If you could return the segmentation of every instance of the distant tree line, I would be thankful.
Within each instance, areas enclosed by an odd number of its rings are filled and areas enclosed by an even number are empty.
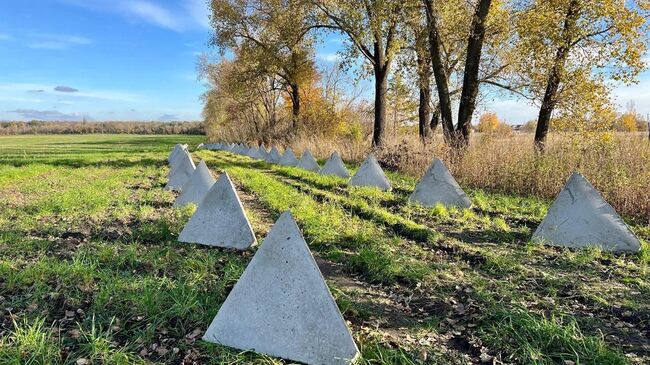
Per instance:
[[[13,121],[9,122],[0,122],[0,135],[41,134],[91,134],[95,133],[118,134],[181,134],[200,135],[205,134],[204,125],[202,122],[151,122],[129,121],[86,122],[43,121]]]
[[[611,129],[617,117],[611,95],[612,81],[631,84],[646,67],[643,57],[646,53],[649,6],[646,0],[326,0],[211,0],[212,45],[225,55],[217,63],[203,62],[202,70],[211,87],[205,95],[204,115],[209,129],[262,140],[277,135],[286,137],[299,133],[349,133],[367,120],[365,113],[372,112],[371,126],[360,128],[372,135],[372,144],[379,147],[396,124],[417,124],[420,138],[425,143],[440,125],[446,144],[457,149],[467,146],[475,112],[480,103],[496,95],[525,99],[539,107],[535,128],[534,146],[543,151],[547,133],[552,126],[564,126],[573,131],[579,123],[594,129]],[[349,83],[338,73],[317,68],[316,44],[341,41],[343,50],[330,58],[339,60],[339,68],[355,72],[355,79],[368,78],[374,81],[374,100],[371,105],[350,102],[359,95],[349,95]]]

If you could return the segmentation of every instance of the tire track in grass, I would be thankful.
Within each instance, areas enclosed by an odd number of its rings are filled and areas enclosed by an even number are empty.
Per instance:
[[[413,338],[418,338],[423,342],[444,342],[451,336],[433,331],[421,331],[419,323],[430,319],[427,311],[418,311],[415,307],[416,302],[403,290],[399,287],[367,283],[362,276],[352,272],[343,265],[324,258],[319,252],[312,252],[315,260],[339,306],[344,317],[351,322],[351,328],[366,362],[378,360],[374,351],[368,351],[369,347],[381,346],[383,352],[397,344],[405,356],[415,359],[414,350],[406,351],[412,344]],[[238,180],[233,178],[237,191],[249,217],[259,237],[265,237],[279,214],[264,205],[253,191],[249,189]],[[435,348],[428,346],[416,346],[418,353],[426,352],[430,354],[435,352],[437,358],[457,359],[463,356],[454,349],[445,347]],[[438,306],[436,310],[438,315],[442,315],[445,308]]]
[[[320,176],[312,176],[313,173],[280,166],[271,166],[266,164],[269,168],[264,171],[278,176],[290,185],[310,195],[319,200],[335,200],[354,213],[365,219],[370,219],[391,229],[394,233],[419,242],[424,242],[444,238],[467,248],[472,252],[476,252],[475,246],[485,244],[487,240],[497,239],[496,243],[508,249],[515,251],[522,249],[521,244],[529,241],[529,233],[516,232],[509,228],[496,230],[495,224],[488,221],[489,227],[482,228],[487,234],[472,233],[468,234],[465,227],[461,227],[461,231],[451,229],[453,225],[457,226],[466,219],[460,211],[460,217],[444,218],[431,221],[431,209],[409,204],[405,197],[397,198],[391,193],[379,192],[371,189],[345,188],[347,185],[334,178],[327,178]],[[567,253],[561,249],[549,248],[543,248],[543,254],[554,261],[561,261]],[[468,224],[486,224],[485,219],[495,216],[491,213],[486,216],[480,216],[476,219],[470,216]],[[526,219],[515,219],[519,224],[515,228],[529,227],[530,222]],[[608,265],[612,262],[610,257],[593,257],[594,260],[602,261],[602,265]],[[491,245],[486,250],[493,251],[495,245]],[[392,204],[381,204],[390,200]],[[258,165],[265,164],[260,162],[252,162]],[[642,275],[644,270],[640,270],[637,274]],[[631,262],[636,262],[633,255]],[[442,213],[447,214],[446,208]],[[239,165],[246,165],[242,161]],[[405,214],[408,218],[401,216]],[[506,223],[501,221],[501,225]],[[471,257],[467,258],[472,261]]]
[[[373,227],[366,234],[376,237],[382,237],[383,231],[372,223],[350,215],[348,221],[335,224],[335,230],[331,232],[331,225],[326,222],[311,222],[312,215],[319,217],[332,217],[328,210],[332,208],[333,204],[318,204],[312,198],[261,172],[249,168],[233,166],[224,158],[214,157],[208,161],[211,165],[226,168],[234,179],[238,179],[249,189],[253,191],[272,209],[280,211],[290,208],[300,223],[306,236],[311,238],[313,245],[313,236],[324,235],[323,239],[331,239],[331,237],[340,237],[342,232],[349,227],[351,222],[362,227]],[[473,301],[467,302],[469,297],[465,289],[475,285],[465,280],[467,276],[463,275],[464,265],[458,264],[438,273],[430,272],[429,274],[438,276],[439,281],[423,286],[433,291],[426,292],[432,302],[438,298],[439,302],[446,303],[447,298],[456,305],[458,313],[453,312],[448,314],[454,315],[453,323],[464,323],[468,319],[471,323],[479,319],[475,315],[466,317],[463,305],[457,304],[465,302],[468,308],[474,308]],[[455,334],[446,344],[468,356],[477,356],[478,349],[474,346],[467,345],[473,336],[473,329],[466,333],[467,327],[463,327],[459,332],[455,324],[448,330]],[[398,253],[403,255],[413,251],[417,251],[423,249],[418,245],[406,242]],[[345,259],[341,262],[354,269],[358,270],[368,278],[368,272],[362,268],[356,267],[354,262]],[[396,258],[389,257],[386,261],[380,262],[384,268],[388,265],[395,263]],[[313,213],[312,205],[321,210]],[[328,247],[316,247],[323,251]],[[425,308],[423,301],[417,304]],[[337,208],[339,214],[344,212]],[[396,243],[404,241],[398,239]],[[356,247],[357,252],[361,251]]]
[[[420,336],[424,342],[445,342],[451,335],[422,329],[422,322],[430,321],[432,313],[436,318],[449,308],[431,303],[426,303],[427,299],[413,294],[418,292],[400,285],[385,283],[370,283],[366,275],[336,262],[336,258],[332,261],[328,255],[331,251],[316,248],[315,257],[324,275],[330,283],[334,283],[333,291],[345,316],[352,318],[362,352],[366,355],[377,350],[376,346],[371,344],[380,338],[382,343],[387,342],[403,341],[407,348],[414,348],[413,339]],[[259,172],[244,173],[244,169],[234,168],[214,160],[206,160],[211,167],[226,168],[242,197],[242,201],[247,205],[251,204],[254,211],[253,217],[266,217],[266,222],[260,222],[264,227],[270,226],[275,217],[288,206],[279,206],[270,201],[267,192],[259,186],[268,187],[271,194],[278,194],[279,187],[294,197],[300,197],[301,201],[296,203],[292,212],[301,225],[306,238],[314,246],[313,231],[304,227],[311,225],[303,220],[306,206],[313,205],[327,211],[326,205],[315,202],[308,197],[283,184],[265,176],[259,181],[259,185],[254,182],[256,175],[261,176]],[[442,358],[457,359],[462,356],[453,348],[442,347],[439,349],[427,348],[428,353],[437,352]],[[414,306],[417,299],[421,305],[418,311]],[[374,347],[372,351],[367,348],[370,344]],[[322,248],[323,242],[315,242]],[[352,218],[348,218],[359,222],[363,222]]]
[[[449,236],[446,241],[452,241],[449,246],[439,241],[433,245],[437,248],[446,247],[447,253],[468,261],[474,270],[478,270],[487,280],[505,274],[511,277],[519,277],[517,285],[521,291],[530,289],[530,285],[538,280],[542,282],[550,275],[556,277],[567,277],[566,268],[561,265],[557,267],[542,264],[543,269],[526,261],[530,258],[528,254],[517,250],[518,246],[507,245],[504,250],[501,246],[479,247],[473,243],[469,244]],[[592,313],[599,313],[604,322],[614,324],[621,321],[636,326],[643,332],[647,327],[643,318],[650,318],[650,311],[646,310],[646,314],[632,317],[621,314],[635,310],[627,304],[613,311],[610,307],[592,297],[593,293],[613,291],[610,295],[617,295],[622,292],[631,293],[638,289],[622,283],[629,273],[620,273],[613,275],[612,271],[593,268],[587,276],[598,279],[590,281],[589,285],[571,285],[566,290],[578,293],[571,296],[588,307],[594,308]],[[388,226],[395,234],[408,237],[424,244],[430,243],[433,234],[434,243],[437,236],[435,232],[426,233],[427,227],[419,226],[420,222],[414,222],[370,206],[363,199],[351,201],[326,191],[300,184],[293,179],[280,179],[289,185],[312,196],[318,201],[335,201],[359,216]],[[571,271],[571,282],[579,283],[585,280],[584,272]],[[560,250],[548,249],[548,254],[553,261],[562,258]],[[535,284],[538,288],[539,296],[546,296],[545,286],[540,287]],[[499,265],[510,265],[505,270]],[[570,312],[572,308],[565,308]],[[588,312],[582,314],[588,316]]]
[[[345,208],[350,208],[362,218],[376,221],[377,214],[384,219],[387,218],[393,222],[393,226],[395,233],[404,236],[404,232],[412,238],[419,239],[421,241],[426,241],[421,238],[428,236],[421,231],[422,227],[418,227],[418,224],[402,218],[393,216],[391,212],[377,212],[377,208],[373,208],[363,201],[354,201],[358,206],[352,206],[348,203],[344,199],[326,191],[311,187],[307,187],[296,182],[295,180],[278,177],[274,173],[275,169],[261,169],[263,173],[274,175],[274,176],[288,185],[306,194],[311,196],[317,201],[323,203],[335,203],[340,204]],[[509,269],[508,271],[515,269],[510,275],[516,274],[521,276],[533,274],[532,276],[542,278],[547,274],[535,270],[529,271],[521,265]],[[463,250],[472,252],[479,257],[483,255],[489,259],[495,259],[499,256],[488,255],[472,246],[459,242],[455,242],[455,246],[460,246]],[[502,270],[497,270],[497,273],[480,269],[474,268],[475,273],[484,279],[490,280],[494,275],[499,273],[503,274]],[[414,224],[411,228],[415,228],[414,232],[403,228]],[[264,164],[258,163],[254,163],[258,166],[264,168]],[[234,165],[241,165],[236,160]],[[470,262],[474,267],[475,262]],[[511,291],[503,294],[511,294]],[[398,222],[396,227],[394,222]],[[501,288],[496,288],[498,292]],[[227,159],[232,160],[232,158]]]
[[[370,223],[349,215],[334,205],[317,203],[312,198],[261,172],[234,166],[225,160],[209,158],[209,164],[220,169],[225,169],[244,187],[258,196],[268,208],[278,213],[287,210],[291,210],[306,236],[309,236],[312,246],[330,256],[346,262],[357,269],[372,283],[390,283],[401,282],[408,285],[415,285],[425,277],[426,267],[416,256],[401,257],[396,253],[400,242],[399,238],[389,236],[379,228]]]

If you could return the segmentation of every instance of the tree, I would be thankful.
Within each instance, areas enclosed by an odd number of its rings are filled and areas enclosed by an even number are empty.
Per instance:
[[[435,6],[435,0],[423,0],[426,13],[429,36],[429,45],[439,102],[441,120],[446,141],[454,146],[466,145],[468,141],[472,116],[475,108],[479,85],[479,68],[486,30],[486,22],[492,0],[478,0],[472,18],[467,43],[462,90],[457,125],[454,129],[452,114],[451,94],[449,88],[448,73],[443,60],[443,54],[444,44],[441,35],[439,14]]]
[[[477,126],[477,130],[482,133],[490,133],[496,131],[498,126],[499,126],[500,122],[496,113],[491,112],[483,113],[479,119],[479,122]]]
[[[282,88],[288,95],[292,103],[292,124],[294,128],[299,124],[301,110],[300,89],[302,82],[312,79],[315,71],[313,52],[313,38],[310,34],[312,27],[309,22],[310,10],[303,2],[294,0],[211,0],[212,17],[211,22],[214,32],[211,43],[220,49],[223,55],[228,50],[237,52],[242,60],[246,60],[251,67],[247,73],[253,77],[273,75],[279,78]]]
[[[516,53],[520,56],[518,74],[526,77],[531,98],[541,101],[535,136],[535,147],[542,152],[553,113],[566,95],[579,88],[583,93],[573,100],[605,99],[606,79],[630,83],[645,68],[642,59],[646,49],[645,40],[647,15],[644,0],[625,1],[615,0],[522,0],[517,3],[518,15],[515,22],[518,40]],[[599,109],[599,103],[593,102],[592,106]]]
[[[433,117],[439,116],[446,142],[456,148],[466,146],[469,141],[472,119],[476,106],[481,84],[489,84],[494,87],[510,91],[516,91],[517,87],[503,83],[503,75],[509,68],[502,54],[510,47],[509,10],[503,1],[495,0],[454,1],[421,0],[425,11],[428,34],[429,50],[436,87],[438,103]],[[452,114],[452,102],[460,93],[457,121],[455,126]],[[453,86],[454,79],[463,80],[461,85]],[[432,118],[432,128],[437,121]]]
[[[278,116],[281,104],[281,81],[273,75],[258,75],[254,78],[247,72],[251,68],[245,59],[239,58],[236,53],[233,61],[223,60],[216,64],[209,63],[204,59],[200,65],[200,71],[204,79],[208,82],[210,89],[203,95],[204,103],[203,115],[206,123],[206,129],[212,137],[217,130],[221,134],[219,139],[232,139],[243,140],[254,139],[265,140],[275,132],[279,121]]]
[[[622,114],[618,121],[617,126],[619,130],[626,132],[635,132],[640,129],[637,127],[640,125],[638,116],[636,110],[634,102],[630,101],[627,105],[626,112]]]
[[[388,86],[388,79],[395,53],[399,50],[401,41],[398,27],[401,23],[402,5],[399,1],[388,0],[311,0],[325,18],[321,27],[337,30],[346,35],[348,40],[348,57],[353,60],[360,53],[371,65],[375,83],[373,141],[374,147],[382,144],[385,138],[386,128],[386,97]]]

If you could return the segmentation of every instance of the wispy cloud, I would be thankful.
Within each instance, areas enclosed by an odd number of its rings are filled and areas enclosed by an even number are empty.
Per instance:
[[[136,1],[130,1],[122,3],[123,9],[128,15],[136,17],[148,23],[161,27],[170,29],[176,31],[182,31],[184,27],[178,16],[166,9],[152,2],[140,0]]]
[[[37,103],[41,103],[45,101],[41,99],[29,98],[13,97],[7,96],[0,96],[0,101],[17,102]]]
[[[142,101],[142,96],[128,92],[113,90],[83,90],[85,91],[68,92],[64,92],[67,98],[81,99],[85,98],[103,100],[138,103]],[[18,92],[32,93],[37,92],[41,95],[54,97],[63,95],[60,88],[69,88],[73,90],[78,90],[67,86],[40,84],[22,83],[0,83],[0,95],[3,91],[7,95],[14,95]],[[60,89],[55,93],[56,88]]]
[[[142,21],[142,22],[177,32],[183,32],[194,29],[204,29],[209,28],[208,11],[208,0],[187,0],[175,1],[176,5],[170,5],[161,1],[147,0],[58,0],[64,3],[96,11],[118,14],[123,16],[130,20]]]
[[[32,37],[36,39],[27,45],[28,47],[37,49],[58,50],[63,50],[68,49],[73,46],[88,45],[94,43],[89,39],[84,37],[72,35],[52,34],[36,34]]]
[[[317,55],[318,59],[328,62],[337,63],[335,62],[340,62],[342,59],[340,54],[336,53],[322,53],[324,54],[319,54]]]
[[[206,0],[186,0],[186,8],[188,12],[195,22],[197,24],[202,27],[206,29],[210,29],[209,10],[208,4]]]
[[[502,118],[513,124],[522,124],[536,117],[538,112],[538,108],[525,101],[514,99],[499,99],[486,104],[485,108],[490,111],[497,113]]]
[[[16,114],[26,119],[46,120],[51,121],[75,121],[85,119],[92,119],[80,113],[64,113],[54,110],[47,110],[25,109],[16,109],[7,111],[9,113]]]

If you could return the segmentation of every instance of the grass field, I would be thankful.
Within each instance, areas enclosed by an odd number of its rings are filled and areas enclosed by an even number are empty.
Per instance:
[[[527,242],[548,208],[550,201],[467,190],[475,206],[471,210],[423,209],[405,202],[416,181],[400,174],[388,174],[396,189],[390,193],[348,187],[342,179],[271,165],[224,152],[198,151],[193,156],[205,160],[215,175],[227,169],[235,184],[260,242],[282,210],[292,210],[362,353],[364,364],[462,364],[466,363],[599,364],[650,363],[650,226],[634,225],[630,228],[645,242],[642,252],[632,255],[614,255],[596,250],[570,251]],[[87,135],[0,137],[0,364],[179,364],[281,364],[280,360],[202,342],[200,338],[254,253],[233,252],[175,242],[177,236],[194,208],[172,209],[174,194],[163,190],[168,170],[166,158],[174,143],[189,143],[192,148],[204,140],[200,137],[180,136]]]

